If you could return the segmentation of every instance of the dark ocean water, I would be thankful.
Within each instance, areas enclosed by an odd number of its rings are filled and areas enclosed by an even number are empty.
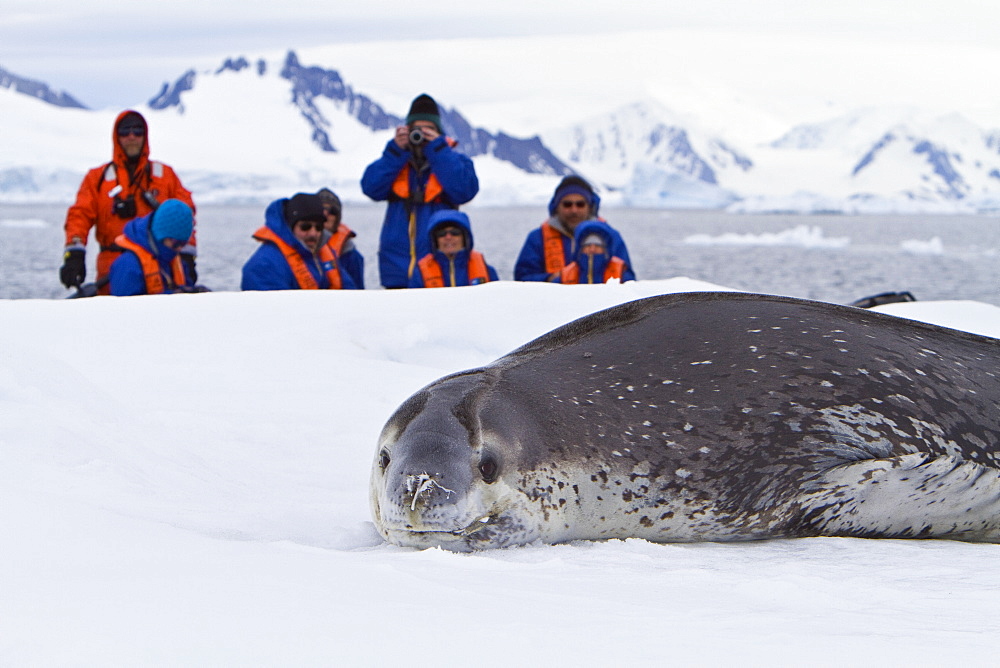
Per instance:
[[[1000,305],[1000,218],[993,216],[903,215],[880,216],[798,215],[748,215],[717,212],[606,208],[601,212],[625,237],[638,278],[657,279],[685,276],[739,289],[844,303],[879,292],[909,290],[920,300],[970,299]],[[58,282],[66,205],[0,205],[0,299],[61,298],[69,294]],[[238,290],[241,266],[257,245],[249,236],[263,221],[262,206],[200,206],[198,213],[200,282],[215,290]],[[468,207],[478,248],[504,279],[512,278],[513,265],[524,238],[546,215],[543,207]],[[366,280],[369,289],[377,288],[376,247],[384,207],[376,205],[347,205],[344,221],[359,233],[357,242],[366,259]],[[92,244],[88,257],[88,280],[93,280],[96,251]]]

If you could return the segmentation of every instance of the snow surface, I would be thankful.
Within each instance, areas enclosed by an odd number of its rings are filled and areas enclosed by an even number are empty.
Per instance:
[[[525,547],[467,555],[383,545],[369,520],[368,478],[378,432],[395,407],[415,390],[444,374],[485,363],[566,321],[621,302],[665,292],[714,289],[710,284],[678,279],[600,286],[501,283],[447,290],[342,292],[218,293],[156,297],[0,301],[0,665],[533,665],[622,665],[642,661],[658,665],[993,665],[1000,633],[1000,546],[954,542],[817,538],[738,544],[655,544],[637,540]],[[1000,337],[1000,308],[976,302],[916,302],[881,307],[889,313]]]

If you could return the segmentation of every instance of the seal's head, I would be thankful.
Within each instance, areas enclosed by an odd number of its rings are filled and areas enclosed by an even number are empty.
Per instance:
[[[483,423],[476,403],[483,392],[482,370],[449,376],[418,392],[401,405],[383,428],[371,474],[371,505],[376,527],[387,541],[397,545],[419,547],[437,546],[456,551],[465,551],[531,542],[538,537],[526,499],[519,490],[516,440],[505,434],[501,437]]]

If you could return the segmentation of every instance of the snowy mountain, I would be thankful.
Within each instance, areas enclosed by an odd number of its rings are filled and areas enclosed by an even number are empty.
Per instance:
[[[634,205],[702,206],[709,205],[722,206],[739,198],[736,194],[726,190],[721,184],[728,170],[746,171],[753,168],[753,161],[744,154],[729,147],[724,140],[697,129],[657,102],[646,101],[632,104],[607,114],[589,119],[564,130],[546,134],[544,139],[578,171],[587,175],[609,190],[622,190],[624,199]]]
[[[55,106],[75,108],[87,108],[83,104],[64,91],[55,91],[43,82],[18,76],[0,67],[0,88],[12,89],[20,93],[34,97]]]
[[[840,195],[855,201],[873,200],[890,194],[902,200],[940,206],[948,203],[982,209],[994,208],[1000,188],[1000,133],[985,131],[957,113],[938,117],[928,117],[913,109],[895,110],[867,109],[823,123],[798,126],[771,144],[771,149],[804,153],[839,153],[838,170],[843,180]]]
[[[358,93],[343,80],[338,71],[315,66],[302,66],[295,52],[289,51],[280,70],[280,77],[288,81],[292,96],[292,104],[309,124],[313,142],[324,152],[338,152],[330,135],[331,121],[318,106],[318,100],[332,100],[339,111],[344,111],[362,125],[374,132],[390,130],[404,122],[403,117],[386,112],[379,104],[366,95]],[[501,133],[494,134],[473,126],[458,110],[442,108],[442,121],[451,136],[457,140],[462,151],[472,157],[491,155],[532,174],[566,175],[572,171],[541,144],[538,138],[520,139]],[[152,109],[161,110],[176,107],[182,111],[184,93],[194,90],[198,75],[191,69],[171,86],[166,86],[148,103]],[[217,76],[228,71],[236,73],[247,71],[259,77],[267,76],[269,68],[265,60],[259,58],[252,67],[245,57],[226,60],[213,75]]]
[[[522,138],[495,125],[490,130],[440,98],[445,129],[475,162],[482,187],[476,205],[546,203],[559,176],[576,172],[595,182],[607,203],[637,206],[724,208],[745,211],[971,211],[1000,209],[1000,130],[982,128],[958,113],[937,116],[911,108],[873,107],[790,127],[776,138],[760,143],[729,137],[720,120],[728,113],[735,128],[749,117],[747,107],[728,109],[692,93],[682,97],[684,109],[672,108],[652,95]],[[377,99],[327,65],[305,64],[294,51],[268,57],[232,56],[210,70],[189,70],[138,108],[150,118],[152,155],[175,166],[199,201],[263,201],[298,191],[330,186],[347,200],[366,201],[358,186],[361,173],[380,153],[404,115],[409,101]],[[5,122],[0,135],[0,193],[9,201],[71,198],[83,170],[110,156],[109,131],[116,110],[88,111],[72,106],[69,95],[52,93],[46,85],[0,71],[0,106]]]

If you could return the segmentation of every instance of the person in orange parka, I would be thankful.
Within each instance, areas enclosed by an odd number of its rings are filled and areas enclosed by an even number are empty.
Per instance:
[[[100,246],[97,262],[97,283],[100,294],[109,294],[108,277],[111,265],[121,253],[114,240],[122,234],[126,223],[138,217],[146,216],[167,199],[178,199],[195,209],[191,194],[183,185],[171,167],[163,163],[149,160],[148,125],[143,116],[134,110],[125,110],[118,115],[113,128],[113,161],[88,171],[79,189],[76,201],[68,210],[65,225],[65,250],[60,275],[61,282],[68,288],[82,285],[86,277],[85,252],[90,229],[96,226],[95,237]],[[186,270],[196,281],[195,260],[195,238],[194,233],[180,252]]]

